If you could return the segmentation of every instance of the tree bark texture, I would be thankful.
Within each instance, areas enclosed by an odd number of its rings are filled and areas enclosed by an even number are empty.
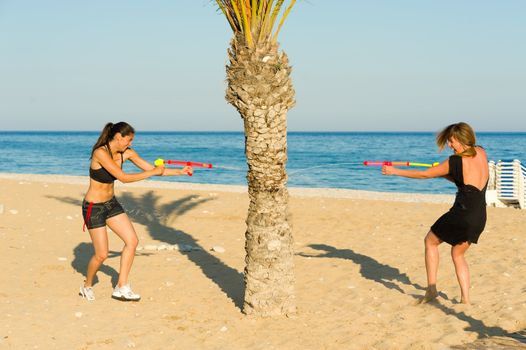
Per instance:
[[[278,52],[278,46],[266,44],[251,49],[243,45],[243,40],[234,38],[229,51],[229,63],[227,67],[227,86],[226,98],[239,112],[244,121],[245,143],[245,151],[248,167],[247,180],[250,203],[246,223],[246,264],[244,277],[246,286],[243,311],[247,314],[262,316],[289,315],[295,313],[293,246],[292,230],[288,220],[288,199],[286,165],[287,159],[287,112],[295,104],[294,91],[290,76],[291,68],[288,63],[288,57],[282,52]]]

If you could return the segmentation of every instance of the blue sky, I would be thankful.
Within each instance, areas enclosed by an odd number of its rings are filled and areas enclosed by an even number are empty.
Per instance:
[[[281,47],[289,56],[292,65],[297,104],[289,113],[289,131],[435,131],[452,122],[467,121],[480,131],[526,131],[526,0],[420,0],[416,1],[368,0],[299,0],[280,34]],[[226,52],[231,34],[229,26],[211,1],[205,0],[100,0],[85,1],[65,0],[0,0],[0,130],[100,130],[106,121],[128,121],[139,130],[242,130],[242,121],[235,110],[224,101]]]

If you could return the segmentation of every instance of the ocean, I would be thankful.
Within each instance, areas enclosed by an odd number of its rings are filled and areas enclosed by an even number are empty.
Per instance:
[[[364,167],[363,160],[407,161],[424,163],[441,162],[451,154],[449,148],[439,153],[435,144],[435,133],[428,132],[288,132],[288,160],[287,167],[289,187],[336,188],[388,192],[451,194],[456,192],[454,185],[444,179],[416,180],[381,175],[380,167]],[[142,157],[152,163],[158,158],[208,163],[214,164],[212,169],[195,168],[194,176],[154,177],[152,180],[235,185],[246,185],[246,174],[247,168],[244,153],[244,135],[240,132],[137,132],[132,146]],[[77,175],[88,176],[90,149],[97,139],[100,132],[0,132],[0,172],[15,173]],[[485,147],[490,160],[518,159],[526,163],[526,133],[488,133],[482,132],[477,134],[477,143]],[[123,169],[127,172],[136,172],[140,170],[127,161]]]

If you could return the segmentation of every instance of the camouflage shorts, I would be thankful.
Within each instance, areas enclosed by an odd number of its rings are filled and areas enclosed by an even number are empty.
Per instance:
[[[121,214],[125,212],[123,208],[116,198],[112,197],[111,199],[105,202],[99,203],[88,202],[85,200],[83,200],[82,205],[82,212],[84,220],[84,224],[90,229],[98,228],[106,226],[106,220],[114,216]]]

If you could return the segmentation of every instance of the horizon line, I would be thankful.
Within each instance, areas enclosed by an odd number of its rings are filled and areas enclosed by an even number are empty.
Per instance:
[[[436,133],[440,131],[420,130],[358,130],[354,131],[350,130],[339,131],[331,130],[288,130],[287,133]],[[244,130],[137,130],[136,133],[244,133]],[[28,129],[26,130],[20,129],[14,130],[0,130],[1,133],[18,132],[36,132],[34,133],[43,132],[41,133],[50,132],[95,132],[93,133],[100,132],[100,130],[55,130],[51,129],[47,130],[32,130]],[[479,130],[475,133],[526,133],[526,130],[521,131],[491,130]]]

